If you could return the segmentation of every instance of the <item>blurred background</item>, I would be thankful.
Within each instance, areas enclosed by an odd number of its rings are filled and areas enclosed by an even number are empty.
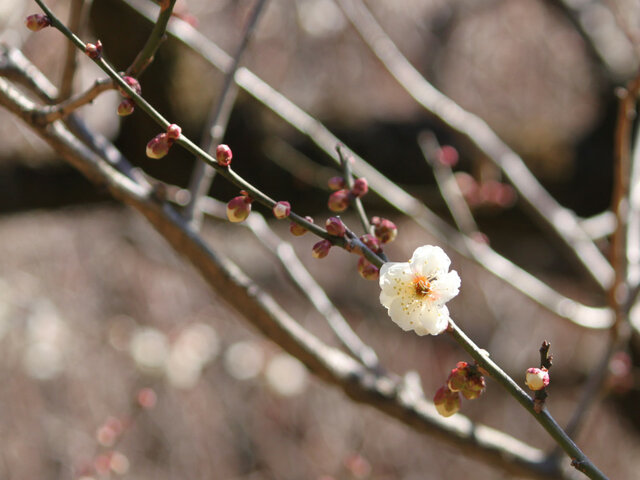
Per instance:
[[[0,110],[0,367],[0,432],[4,441],[0,464],[0,478],[300,479],[494,479],[511,477],[349,399],[311,376],[300,363],[251,330],[142,219],[85,180],[5,110]],[[634,0],[560,2],[536,0],[371,0],[366,3],[411,63],[434,85],[465,108],[484,118],[524,159],[543,184],[562,203],[586,218],[607,209],[611,195],[615,89],[633,76],[639,66],[632,46],[640,27],[640,5]],[[443,216],[448,216],[415,137],[426,128],[459,150],[458,178],[471,184],[468,197],[481,228],[498,251],[568,295],[593,306],[605,300],[526,214],[498,171],[460,139],[443,129],[407,95],[365,46],[333,0],[270,0],[242,64],[328,126],[345,144]],[[587,332],[555,317],[470,262],[453,255],[453,266],[463,277],[462,293],[451,305],[452,315],[469,335],[519,382],[526,368],[537,363],[540,342],[550,340],[555,361],[549,409],[562,425],[569,420],[583,381],[606,347],[607,332]],[[338,173],[323,153],[258,102],[241,91],[224,141],[233,148],[235,169],[273,197],[290,201],[299,214],[327,218],[327,179]],[[443,384],[450,369],[467,356],[447,338],[419,338],[395,328],[378,302],[378,285],[361,279],[346,252],[334,251],[322,262],[308,255],[315,239],[287,237],[287,225],[272,224],[293,246],[364,341],[373,346],[386,366],[398,372],[418,371],[428,398]],[[615,359],[603,401],[587,417],[576,442],[610,478],[637,478],[639,468],[638,373],[628,356]],[[222,75],[192,51],[169,38],[141,79],[143,95],[192,139],[201,139],[204,122],[222,84]],[[244,227],[207,220],[203,235],[279,300],[295,318],[320,337],[335,344],[327,325],[288,283],[282,270]],[[185,187],[195,160],[177,149],[159,161],[144,157],[145,143],[159,132],[140,110],[123,120],[114,115],[120,96],[109,91],[81,112],[92,126],[112,139],[130,161],[164,182]],[[106,58],[123,70],[132,60],[151,29],[147,22],[120,0],[93,0],[83,39],[102,41]],[[24,15],[40,11],[28,0],[4,0],[0,6],[0,41],[18,47],[57,84],[66,43],[52,28],[33,35],[23,27]],[[545,450],[553,446],[541,428],[491,381],[481,400],[463,402],[462,413]],[[176,8],[198,24],[198,29],[227,52],[235,51],[254,1],[242,0],[189,0]],[[370,215],[388,216],[399,226],[399,239],[386,250],[391,260],[406,260],[415,248],[434,240],[371,194],[364,199]],[[103,75],[82,58],[76,84],[79,91]],[[238,193],[223,180],[215,179],[211,195],[225,201]],[[507,196],[499,202],[481,187],[498,181]],[[68,1],[52,0],[48,3],[63,19],[68,16]]]

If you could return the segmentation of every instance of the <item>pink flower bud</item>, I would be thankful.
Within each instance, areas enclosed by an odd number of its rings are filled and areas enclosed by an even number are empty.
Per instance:
[[[547,368],[529,368],[526,373],[525,383],[531,390],[536,391],[541,390],[549,385],[550,380]]]
[[[117,108],[117,114],[120,116],[127,116],[133,113],[135,104],[134,103],[131,99],[126,98],[121,101]]]
[[[244,221],[248,216],[251,211],[251,204],[253,200],[243,190],[242,195],[235,197],[228,202],[226,210],[227,216],[230,221],[235,223]]]
[[[345,235],[346,231],[345,227],[343,223],[339,218],[335,217],[331,217],[326,220],[325,227],[328,233],[333,236],[342,237]]]
[[[456,368],[452,369],[447,380],[447,387],[452,391],[461,393],[466,399],[474,399],[479,397],[484,392],[485,386],[485,379],[479,371],[477,367],[470,367],[467,362],[458,362]]]
[[[137,394],[137,399],[136,397],[137,402],[142,408],[147,409],[151,409],[156,405],[157,401],[157,395],[153,389],[146,387],[139,390]]]
[[[33,14],[26,17],[25,22],[26,27],[30,30],[35,32],[41,30],[46,27],[52,25],[49,17],[43,14]]]
[[[451,416],[459,411],[461,402],[460,395],[458,392],[453,392],[447,387],[443,385],[436,393],[433,400],[435,406],[439,414],[445,417]]]
[[[455,166],[458,162],[459,158],[458,151],[452,146],[447,145],[443,145],[437,152],[437,160],[440,164],[451,167]]]
[[[230,166],[231,162],[233,156],[232,151],[228,145],[224,144],[219,144],[216,149],[216,157],[217,161],[220,166]]]
[[[335,191],[337,190],[344,189],[346,185],[345,179],[344,178],[339,176],[334,176],[336,177],[331,177],[328,181],[328,185],[330,189]]]
[[[290,203],[286,201],[280,201],[275,204],[272,210],[274,215],[277,219],[282,219],[286,218],[290,215],[291,209]]]
[[[141,86],[139,82],[136,78],[126,75],[122,77],[122,78],[133,91],[139,95],[141,94]],[[130,96],[125,90],[120,87],[118,87],[120,93],[126,98],[130,98]]]
[[[290,229],[291,234],[298,236],[304,235],[308,231],[305,227],[294,222],[291,222]],[[304,217],[308,222],[313,223],[313,218],[309,216]]]
[[[370,234],[366,234],[362,236],[361,235],[360,239],[370,250],[376,253],[380,252],[381,251],[380,244],[379,240],[377,238]]]
[[[149,158],[158,159],[164,157],[168,152],[172,142],[166,133],[161,133],[149,141],[146,147],[146,154]]]
[[[486,384],[484,377],[480,375],[473,375],[468,378],[464,388],[460,391],[465,398],[470,400],[478,398],[485,390]]]
[[[326,257],[328,254],[332,245],[329,240],[321,240],[315,244],[312,248],[312,253],[313,257],[320,259]]]
[[[377,239],[383,244],[389,243],[396,239],[397,233],[397,228],[395,224],[389,220],[376,216],[371,219],[372,226],[374,227],[374,233]]]
[[[471,207],[477,207],[482,201],[480,193],[480,188],[473,176],[465,172],[456,172],[454,175],[456,182],[465,200],[469,205]]]
[[[361,197],[365,195],[368,191],[368,183],[366,179],[364,178],[359,178],[354,181],[353,189],[352,187],[351,193],[356,197]]]
[[[341,212],[347,209],[351,201],[351,193],[347,190],[343,189],[335,192],[330,195],[328,202],[328,207],[331,211],[336,212]]]
[[[357,265],[358,273],[366,280],[377,280],[379,276],[379,270],[376,266],[372,264],[364,257],[360,257]]]
[[[98,40],[95,44],[89,43],[88,42],[85,46],[85,52],[90,58],[95,60],[96,59],[100,58],[102,54],[102,44],[100,40]]]
[[[516,196],[513,187],[495,180],[488,180],[481,185],[479,191],[480,197],[485,203],[494,205],[503,208],[509,207],[515,202]]]
[[[181,127],[175,124],[170,124],[167,128],[167,134],[168,138],[170,141],[174,141],[178,139],[180,137],[181,133]]]
[[[464,389],[465,384],[467,381],[469,373],[468,368],[468,364],[465,362],[458,362],[456,368],[452,369],[449,376],[447,380],[447,387],[452,391],[456,392]]]

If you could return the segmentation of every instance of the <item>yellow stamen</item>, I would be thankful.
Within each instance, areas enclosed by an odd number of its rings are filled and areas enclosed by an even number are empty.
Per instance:
[[[425,296],[431,294],[431,287],[429,279],[426,276],[416,275],[413,280],[413,284],[415,289],[416,294],[420,296]]]

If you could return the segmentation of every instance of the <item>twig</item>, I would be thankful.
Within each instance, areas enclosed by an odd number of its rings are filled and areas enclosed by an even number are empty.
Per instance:
[[[50,123],[67,116],[82,106],[92,103],[95,98],[103,92],[115,88],[114,83],[110,78],[100,79],[95,81],[92,87],[60,103],[41,109],[35,117],[34,121],[44,124]]]
[[[137,55],[132,64],[126,70],[127,75],[134,77],[138,77],[153,60],[154,55],[162,42],[165,36],[167,25],[171,17],[176,0],[169,0],[165,7],[161,8],[151,33],[143,47]]]
[[[584,328],[601,329],[609,328],[613,321],[611,311],[605,308],[588,307],[559,293],[487,246],[478,244],[449,226],[422,203],[391,181],[353,152],[354,172],[367,178],[370,189],[376,192],[392,206],[409,217],[441,242],[445,242],[461,254],[476,261],[488,271],[558,316]],[[310,139],[339,165],[339,159],[334,150],[335,145],[341,142],[321,123],[309,115],[246,68],[240,67],[236,73],[235,80],[238,85]],[[177,19],[168,26],[168,31],[184,44],[191,48],[218,69],[226,71],[232,59],[216,45],[186,23]],[[147,19],[153,18],[148,3],[137,0],[122,0]]]
[[[326,320],[338,339],[361,363],[374,372],[382,372],[377,355],[374,350],[363,342],[350,326],[347,321],[331,301],[322,288],[308,271],[296,254],[291,244],[282,240],[269,226],[262,215],[256,212],[251,214],[242,225],[247,226],[258,240],[271,252],[276,256],[292,281],[297,287],[308,299],[314,307]],[[202,201],[202,212],[219,219],[225,219],[225,204],[210,197],[204,197]]]
[[[398,82],[417,102],[449,128],[469,139],[474,146],[502,170],[516,189],[542,222],[548,226],[562,240],[595,282],[604,289],[608,288],[613,281],[613,271],[610,264],[588,236],[581,230],[574,213],[558,204],[555,200],[539,183],[526,166],[523,160],[500,139],[482,119],[466,111],[431,85],[409,62],[383,30],[365,5],[359,0],[336,0],[362,38]]]
[[[401,385],[387,377],[374,375],[345,354],[326,345],[303,328],[283,311],[277,303],[249,279],[232,263],[209,249],[194,230],[172,209],[153,200],[150,188],[138,185],[115,170],[100,157],[72,136],[62,123],[58,122],[46,127],[30,124],[31,128],[81,172],[100,185],[106,185],[115,197],[139,211],[166,238],[176,251],[186,256],[216,291],[223,292],[224,299],[258,329],[304,363],[320,378],[339,387],[354,401],[370,405],[419,431],[431,434],[447,443],[461,448],[463,452],[494,464],[513,474],[542,479],[570,479],[564,472],[545,463],[543,453],[503,433],[471,421],[461,415],[445,420],[437,414],[434,406],[419,396],[405,394]],[[28,123],[34,104],[5,80],[0,77],[0,103]]]
[[[340,163],[342,168],[345,181],[349,190],[352,190],[354,186],[354,182],[351,165],[352,158],[345,154],[343,144],[337,144],[336,151],[340,159]],[[365,233],[370,234],[372,233],[372,228],[363,206],[361,199],[359,197],[355,197],[353,201],[356,211]]]
[[[245,27],[241,42],[233,57],[233,62],[230,68],[225,74],[223,85],[215,106],[211,111],[205,126],[201,146],[204,151],[211,153],[211,147],[222,142],[231,112],[236,99],[238,90],[234,80],[235,72],[254,32],[267,0],[257,0]],[[188,189],[190,194],[189,201],[185,207],[184,212],[185,218],[192,222],[195,228],[199,228],[201,221],[201,217],[198,204],[201,198],[207,195],[215,175],[215,169],[196,159],[195,167],[190,180]]]
[[[63,102],[71,97],[73,89],[73,83],[77,65],[77,50],[72,42],[67,42],[66,47],[65,58],[59,91],[58,102]],[[88,9],[85,0],[71,0],[70,7],[70,15],[68,25],[71,31],[78,31],[83,24],[86,17],[86,13]]]

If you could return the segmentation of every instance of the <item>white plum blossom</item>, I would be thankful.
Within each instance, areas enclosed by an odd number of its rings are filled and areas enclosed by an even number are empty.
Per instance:
[[[459,275],[455,270],[449,271],[450,259],[440,247],[427,245],[416,249],[408,262],[387,262],[381,267],[379,282],[381,288],[380,301],[387,309],[392,320],[405,331],[413,330],[419,335],[436,335],[446,330],[450,318],[446,303],[458,294],[461,282]]]

